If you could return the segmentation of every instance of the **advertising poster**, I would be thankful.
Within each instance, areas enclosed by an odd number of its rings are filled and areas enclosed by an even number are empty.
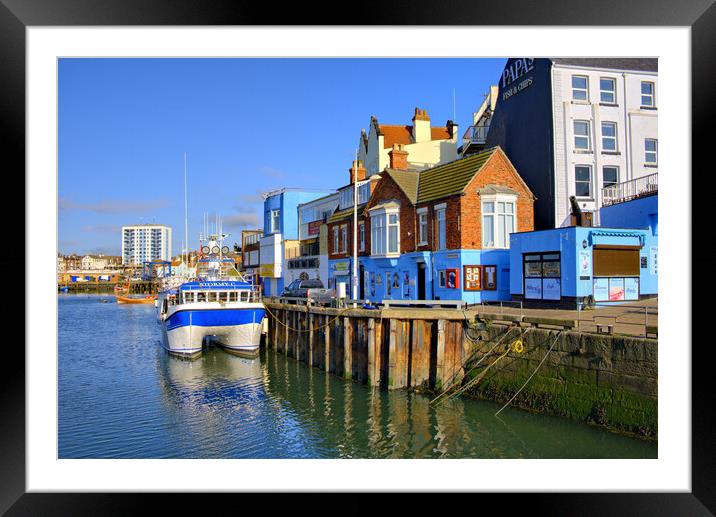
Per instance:
[[[456,289],[458,286],[458,275],[456,269],[449,269],[445,271],[447,272],[446,285],[447,288]]]
[[[649,250],[650,250],[650,272],[655,275],[658,274],[657,259],[658,253],[658,249],[656,246],[652,246]]]
[[[389,297],[392,295],[392,291],[391,274],[390,272],[386,272],[386,279],[385,288],[386,296]]]
[[[525,278],[525,299],[542,299],[542,278]]]
[[[579,272],[580,280],[588,280],[591,276],[591,255],[590,251],[586,250],[579,251]]]
[[[549,300],[559,300],[561,297],[561,278],[543,278],[543,290],[542,294],[544,299]]]
[[[410,298],[410,281],[409,272],[404,270],[403,275],[403,295],[405,299]]]
[[[495,290],[497,281],[497,266],[487,266],[486,264],[483,268],[484,279],[483,277],[484,285],[484,289],[489,290]]]
[[[594,284],[593,297],[596,302],[604,301],[608,301],[609,297],[609,278],[594,278]]]
[[[469,291],[475,291],[481,289],[481,266],[473,265],[465,265],[464,268],[464,290]]]
[[[609,301],[622,301],[625,299],[624,284],[624,278],[609,278]]]
[[[634,277],[632,278],[625,278],[624,282],[625,300],[639,300],[639,278]]]

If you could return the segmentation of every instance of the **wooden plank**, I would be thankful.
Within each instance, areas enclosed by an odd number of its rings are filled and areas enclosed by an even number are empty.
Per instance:
[[[445,378],[445,329],[446,321],[441,319],[437,323],[437,346],[436,353],[437,357],[436,374],[436,383],[435,390],[441,390],[446,379]]]
[[[352,318],[348,317],[343,317],[343,376],[347,379],[352,379],[352,344],[354,336],[354,331],[352,323]]]

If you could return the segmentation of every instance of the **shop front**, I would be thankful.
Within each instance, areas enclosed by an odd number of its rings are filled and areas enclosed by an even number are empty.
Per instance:
[[[512,273],[509,280],[511,299],[524,302],[526,305],[573,308],[579,303],[616,303],[634,301],[658,295],[657,257],[657,240],[649,230],[607,228],[570,227],[511,234],[510,265]]]

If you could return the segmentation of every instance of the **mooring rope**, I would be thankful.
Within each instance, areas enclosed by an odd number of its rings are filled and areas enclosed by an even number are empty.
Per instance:
[[[304,329],[300,329],[294,328],[288,325],[271,312],[271,311],[264,303],[264,309],[268,312],[270,316],[280,323],[282,325],[288,329],[297,332],[308,332],[325,328],[329,326],[336,320],[341,317],[342,314],[353,308],[349,307],[340,310],[340,312],[333,318],[325,324],[314,328]]]
[[[502,408],[495,413],[495,417],[506,408],[517,396],[528,383],[538,370],[547,358],[551,352],[558,339],[562,333],[561,329],[557,334],[554,341],[541,361],[535,369],[522,386]]]
[[[505,337],[510,334],[514,327],[509,327],[488,352],[479,359],[477,363],[470,368],[463,376],[463,377],[471,372],[488,356],[497,348]],[[448,387],[436,397],[430,401],[431,405],[446,395],[451,390],[455,387],[453,382],[457,374],[457,367],[453,368],[454,374],[448,381]],[[466,361],[466,362],[480,350],[479,349],[474,351],[473,352]]]

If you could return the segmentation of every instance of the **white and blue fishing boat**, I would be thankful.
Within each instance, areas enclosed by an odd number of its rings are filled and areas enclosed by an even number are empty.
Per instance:
[[[158,303],[158,319],[162,326],[163,344],[170,353],[187,357],[196,357],[200,355],[204,346],[214,344],[242,356],[253,357],[258,355],[265,311],[258,286],[247,281],[233,266],[233,260],[227,258],[228,248],[220,244],[226,236],[219,232],[208,237],[208,245],[202,245],[199,263],[206,266],[202,271],[200,267],[196,279],[182,282],[160,293]]]

